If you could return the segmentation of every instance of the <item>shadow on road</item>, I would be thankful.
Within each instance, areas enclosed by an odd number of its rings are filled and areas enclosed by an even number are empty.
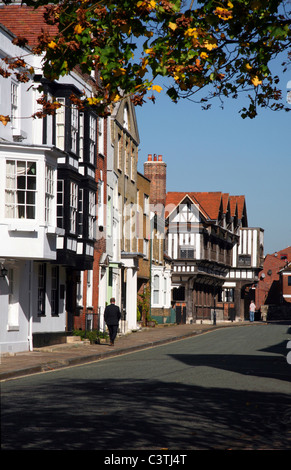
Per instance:
[[[274,344],[251,355],[244,351],[240,354],[165,354],[165,360],[170,357],[183,364],[187,373],[183,384],[170,374],[163,375],[162,365],[156,371],[156,379],[99,379],[97,369],[88,366],[91,376],[82,367],[82,376],[70,372],[56,373],[25,379],[3,388],[1,403],[1,416],[2,428],[1,437],[3,450],[159,450],[247,450],[289,450],[291,446],[291,367],[286,360],[286,342]],[[216,377],[221,378],[220,385],[208,386],[196,381],[198,373],[205,374],[212,368],[216,368]],[[143,376],[143,365],[141,360],[140,378]],[[281,388],[276,394],[276,387],[278,383]],[[223,380],[226,375],[228,379],[227,385]],[[261,386],[256,388],[256,380]],[[272,387],[263,387],[271,383]],[[259,330],[252,330],[256,335]]]
[[[283,394],[243,391],[224,388],[207,388],[170,382],[142,380],[137,381],[119,380],[81,380],[69,381],[62,379],[54,384],[38,386],[34,396],[27,396],[24,390],[13,391],[5,399],[14,405],[8,409],[2,399],[2,449],[27,450],[96,450],[185,449],[190,450],[261,449],[283,450],[291,448],[291,405],[290,396]],[[204,363],[203,358],[178,358],[189,364]],[[213,361],[215,368],[219,362],[217,358]]]

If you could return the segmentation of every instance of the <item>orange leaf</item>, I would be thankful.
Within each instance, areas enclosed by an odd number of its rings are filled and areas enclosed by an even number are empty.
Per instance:
[[[1,121],[3,125],[6,126],[9,121],[10,123],[10,117],[7,115],[8,116],[0,115],[0,123]]]

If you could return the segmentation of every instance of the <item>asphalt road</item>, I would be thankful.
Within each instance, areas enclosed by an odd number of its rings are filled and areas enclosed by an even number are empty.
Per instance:
[[[157,347],[89,364],[8,381],[1,384],[1,450],[123,450],[159,452],[170,449],[180,452],[199,450],[291,450],[291,365],[287,361],[287,343],[291,338],[291,330],[289,326],[260,324],[242,328],[227,328]]]

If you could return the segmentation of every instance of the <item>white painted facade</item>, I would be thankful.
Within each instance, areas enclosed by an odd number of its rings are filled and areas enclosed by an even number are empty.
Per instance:
[[[232,266],[227,277],[228,279],[237,280],[254,280],[257,276],[258,270],[261,266],[263,254],[264,238],[264,232],[261,228],[241,227],[239,230],[239,243],[233,247]],[[228,287],[228,280],[225,286]]]
[[[42,133],[42,121],[30,117],[37,109],[36,99],[39,93],[33,88],[33,82],[23,83],[17,82],[12,76],[8,78],[0,77],[0,113],[12,117],[7,125],[0,124],[0,266],[7,270],[7,276],[0,278],[0,343],[1,353],[12,353],[33,349],[32,336],[34,332],[65,331],[66,322],[64,305],[65,301],[65,289],[62,289],[63,294],[56,303],[56,280],[59,286],[64,284],[64,274],[61,268],[49,263],[44,269],[43,261],[56,261],[57,236],[62,233],[56,224],[56,209],[57,165],[61,152],[51,145],[41,145]],[[9,56],[13,57],[27,54],[28,50],[12,45],[12,36],[5,28],[0,27],[0,57]],[[37,58],[30,56],[31,65],[37,66]],[[46,278],[46,292],[40,283]]]
[[[79,238],[64,238],[64,230],[57,227],[57,166],[65,161],[66,154],[53,144],[53,119],[50,115],[46,119],[46,138],[43,134],[44,123],[43,119],[32,119],[32,115],[41,109],[36,100],[40,97],[37,89],[39,84],[33,75],[28,83],[18,82],[13,75],[5,79],[0,75],[0,114],[11,118],[5,127],[0,121],[0,268],[7,269],[7,276],[0,278],[0,353],[13,353],[33,349],[33,334],[43,335],[54,333],[65,336],[67,325],[66,298],[66,268],[57,262],[57,249],[67,248],[76,255],[83,253],[93,257],[93,245],[84,242]],[[41,74],[41,58],[29,54],[31,50],[12,45],[13,35],[5,28],[0,25],[0,59],[4,57],[25,57],[37,74]],[[76,72],[60,78],[59,83],[76,87],[90,96],[90,87]],[[80,159],[68,157],[73,168],[81,173]],[[88,287],[87,304],[92,296],[92,284]],[[5,67],[2,61],[1,66]]]
[[[191,259],[201,259],[201,235],[199,232],[199,224],[201,223],[201,219],[198,207],[194,204],[189,205],[185,204],[180,204],[178,211],[176,207],[169,217],[169,228],[167,238],[167,253],[170,258],[175,259],[180,258],[182,249],[187,258],[187,253],[191,254]],[[182,232],[177,228],[183,223],[187,229]]]

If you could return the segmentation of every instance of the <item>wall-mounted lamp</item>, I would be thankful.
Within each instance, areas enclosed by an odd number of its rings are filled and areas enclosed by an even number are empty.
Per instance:
[[[7,275],[8,271],[4,266],[3,268],[2,266],[1,271],[0,277],[1,277],[5,278]]]

